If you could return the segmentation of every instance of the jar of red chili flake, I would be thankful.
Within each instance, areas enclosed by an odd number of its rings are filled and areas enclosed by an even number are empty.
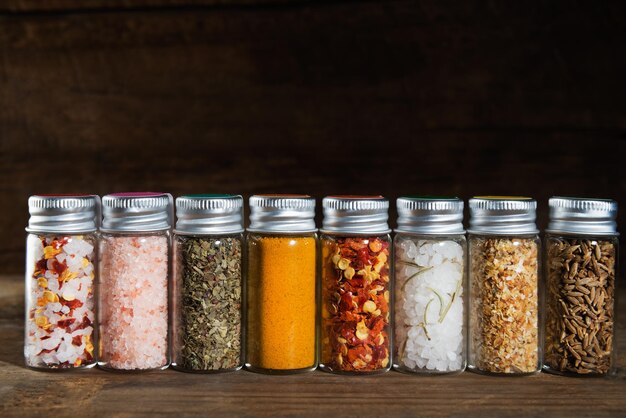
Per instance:
[[[87,368],[95,365],[95,293],[97,241],[96,231],[99,223],[100,199],[94,195],[39,195],[30,197],[29,202],[30,219],[27,231],[26,275],[25,279],[26,313],[24,355],[27,366],[39,369],[66,369]]]
[[[323,199],[324,218],[321,240],[322,251],[321,328],[320,350],[321,354],[320,368],[328,372],[348,374],[372,374],[387,372],[391,367],[390,309],[390,230],[388,224],[389,201],[381,196],[330,196]]]

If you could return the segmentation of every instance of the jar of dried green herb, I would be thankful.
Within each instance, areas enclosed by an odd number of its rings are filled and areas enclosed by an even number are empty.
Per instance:
[[[174,233],[174,281],[172,303],[172,368],[190,372],[215,372],[239,370],[242,366],[242,303],[243,199],[240,195],[189,195],[176,198],[177,223]]]
[[[546,250],[546,281],[545,358],[544,371],[572,376],[591,375],[601,376],[611,372],[615,322],[615,295],[616,259],[618,252],[618,235],[616,227],[617,203],[612,200],[554,197],[549,200],[550,214],[550,224],[545,238]]]
[[[536,201],[530,198],[518,197],[480,197],[470,199],[470,227],[468,231],[469,253],[469,331],[468,370],[485,374],[502,375],[525,375],[537,372],[541,369],[541,352],[539,328],[539,278],[540,266],[539,252],[540,242],[536,225]]]

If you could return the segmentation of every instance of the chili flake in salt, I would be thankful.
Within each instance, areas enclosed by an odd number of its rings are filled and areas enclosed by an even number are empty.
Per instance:
[[[28,238],[28,270],[26,286],[29,310],[26,325],[26,343],[24,349],[27,365],[32,367],[69,368],[91,365],[95,364],[94,357],[93,325],[94,321],[94,249],[95,239],[90,236],[70,236],[38,235],[30,234]]]

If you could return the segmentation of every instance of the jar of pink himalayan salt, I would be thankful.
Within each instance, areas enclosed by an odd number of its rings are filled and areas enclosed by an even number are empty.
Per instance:
[[[167,368],[169,364],[168,300],[170,255],[170,230],[172,215],[172,197],[168,193],[118,193],[104,196],[102,201],[103,211],[99,259],[100,280],[99,285],[99,345],[98,366],[105,369],[123,371],[157,370]]]

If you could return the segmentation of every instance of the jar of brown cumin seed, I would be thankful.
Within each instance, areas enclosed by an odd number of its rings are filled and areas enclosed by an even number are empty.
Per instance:
[[[540,241],[535,223],[536,215],[536,200],[524,197],[490,197],[470,198],[470,227],[468,231],[469,255],[469,331],[468,370],[484,374],[503,375],[527,375],[541,370],[541,357],[539,323],[539,282],[540,262],[539,255]]]
[[[544,370],[551,373],[573,376],[603,376],[610,372],[612,366],[615,320],[615,285],[618,248],[618,235],[616,227],[617,204],[614,200],[554,197],[549,200],[550,222],[545,238],[546,258],[546,307],[544,351],[545,355]]]

